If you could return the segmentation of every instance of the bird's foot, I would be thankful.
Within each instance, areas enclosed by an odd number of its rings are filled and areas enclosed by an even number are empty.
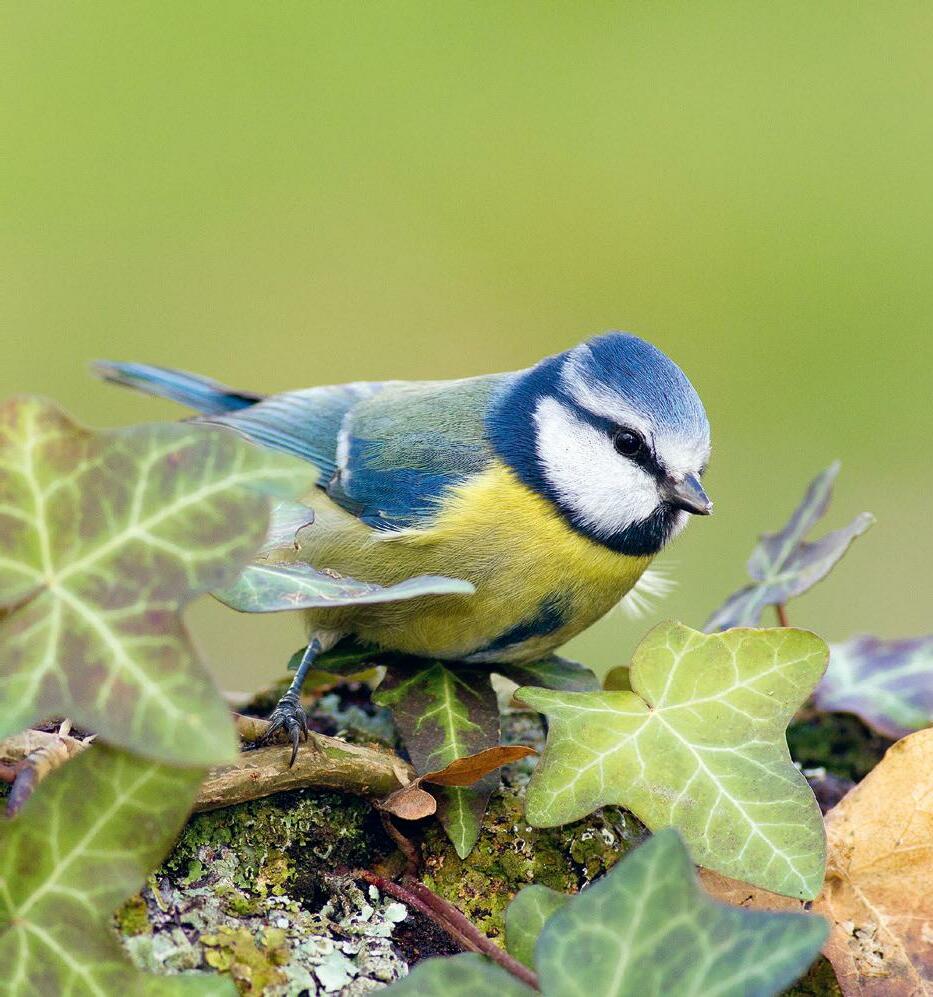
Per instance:
[[[282,697],[269,717],[270,725],[258,743],[264,745],[268,744],[274,741],[280,732],[284,732],[292,743],[292,753],[288,767],[293,767],[295,762],[301,741],[307,741],[309,737],[309,729],[307,723],[307,717],[297,694],[289,692]]]

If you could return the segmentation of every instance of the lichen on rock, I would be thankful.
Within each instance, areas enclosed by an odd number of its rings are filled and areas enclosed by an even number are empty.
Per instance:
[[[305,993],[357,995],[392,981],[405,974],[407,965],[392,945],[393,929],[409,915],[406,907],[370,888],[364,892],[347,874],[336,871],[373,863],[392,849],[367,804],[350,797],[305,791],[288,793],[197,816],[190,821],[174,849],[139,897],[134,898],[117,913],[114,923],[133,962],[149,971],[167,973],[206,967],[230,975],[242,994],[290,997]]]

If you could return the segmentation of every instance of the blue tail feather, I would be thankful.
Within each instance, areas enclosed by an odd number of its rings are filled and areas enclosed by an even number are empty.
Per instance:
[[[172,400],[202,413],[214,415],[236,411],[250,406],[262,400],[261,395],[233,390],[211,379],[186,372],[144,364],[101,361],[93,364],[94,371],[105,380]]]

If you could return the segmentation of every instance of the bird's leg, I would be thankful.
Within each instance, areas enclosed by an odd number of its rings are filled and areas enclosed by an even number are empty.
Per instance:
[[[321,641],[315,637],[310,640],[294,677],[288,688],[269,717],[270,725],[260,742],[264,744],[272,740],[279,731],[284,730],[291,740],[292,752],[289,767],[294,765],[301,740],[307,740],[309,733],[306,714],[300,702],[300,695],[302,686],[317,657],[323,650]]]

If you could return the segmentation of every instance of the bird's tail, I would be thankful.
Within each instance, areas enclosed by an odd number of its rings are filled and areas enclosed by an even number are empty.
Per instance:
[[[262,400],[261,395],[233,390],[211,379],[178,370],[143,364],[100,361],[92,365],[94,372],[107,381],[134,388],[143,392],[175,401],[204,414],[215,415],[234,411],[248,407]]]

